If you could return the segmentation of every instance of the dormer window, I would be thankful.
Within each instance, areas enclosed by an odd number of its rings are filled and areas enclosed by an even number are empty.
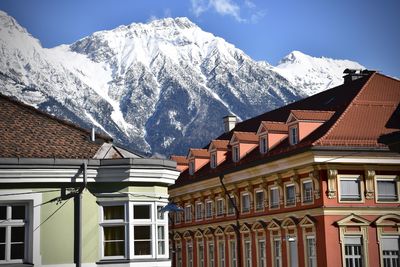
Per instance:
[[[194,161],[190,161],[189,164],[189,174],[192,175],[194,174],[195,166]]]
[[[211,168],[216,168],[217,166],[217,157],[216,153],[211,153],[211,160],[210,162]]]
[[[232,149],[232,154],[233,160],[234,162],[238,162],[240,159],[239,148],[238,146],[234,146]]]
[[[294,145],[298,143],[298,128],[295,126],[290,128],[290,135],[289,133],[290,143],[292,145]]]
[[[264,154],[267,153],[268,150],[267,137],[265,136],[261,137],[260,138],[259,143],[260,153]]]

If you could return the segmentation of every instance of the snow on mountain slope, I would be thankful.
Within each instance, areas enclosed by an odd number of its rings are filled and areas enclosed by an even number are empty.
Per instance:
[[[297,51],[293,51],[279,62],[277,66],[272,68],[274,70],[284,77],[289,81],[297,88],[308,95],[312,95],[324,90],[337,86],[343,83],[342,73],[346,68],[353,69],[364,69],[366,68],[356,62],[345,60],[340,60],[322,57],[320,58],[312,57],[301,52]]]
[[[0,11],[0,89],[2,93],[16,97],[26,103],[60,117],[67,119],[87,128],[94,126],[110,135],[117,141],[131,148],[157,154],[186,153],[188,147],[201,146],[223,131],[222,117],[230,113],[236,114],[240,119],[245,119],[286,104],[307,95],[301,90],[308,86],[300,84],[301,74],[287,74],[294,65],[287,60],[285,69],[282,64],[275,68],[264,62],[256,62],[241,51],[222,39],[202,30],[186,18],[156,20],[147,24],[135,23],[107,31],[96,32],[70,45],[63,45],[49,49],[42,48],[39,41],[34,38],[11,17]],[[317,68],[309,67],[310,76],[315,68],[318,78],[324,66],[322,62]],[[335,70],[331,74],[334,79],[341,76],[343,69]]]

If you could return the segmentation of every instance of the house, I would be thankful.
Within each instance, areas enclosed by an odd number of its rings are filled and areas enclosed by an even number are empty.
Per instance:
[[[160,209],[168,203],[167,187],[175,182],[179,174],[174,161],[147,158],[116,145],[112,141],[110,137],[87,131],[72,124],[39,111],[3,95],[0,96],[0,266],[169,266],[168,218]]]
[[[400,154],[377,140],[384,136],[389,136],[400,129],[399,105],[400,101],[400,81],[373,71],[347,71],[344,84],[234,125],[228,124],[235,120],[230,117],[225,118],[227,131],[201,149],[190,149],[185,161],[180,157],[179,165],[180,175],[176,183],[169,188],[170,198],[184,209],[183,213],[176,212],[170,234],[174,253],[173,266],[206,266],[210,267],[233,266],[259,267],[266,266],[282,267],[289,266],[329,266],[399,266],[400,210]],[[396,145],[398,140],[387,141]]]

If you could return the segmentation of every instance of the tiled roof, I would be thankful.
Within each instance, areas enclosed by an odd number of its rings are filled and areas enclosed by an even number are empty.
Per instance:
[[[258,137],[256,133],[254,132],[241,132],[235,131],[233,134],[236,138],[238,140],[241,142],[258,142]]]
[[[263,121],[262,121],[261,124],[262,122],[263,127],[269,131],[270,132],[288,132],[288,128],[287,124],[286,124],[282,122]]]
[[[169,158],[172,160],[177,162],[177,164],[188,164],[188,160],[186,156],[181,156],[173,155]]]
[[[204,157],[209,158],[210,156],[210,155],[207,149],[195,149],[191,148],[189,153],[193,156],[196,157]]]
[[[227,149],[227,147],[229,143],[229,141],[227,140],[212,140],[210,145],[212,144],[214,148],[219,149]]]
[[[291,112],[293,115],[297,120],[309,120],[322,121],[326,121],[330,119],[334,113],[334,111],[329,111],[309,110],[292,110]]]
[[[0,94],[0,157],[47,158],[93,158],[103,143],[113,141],[110,137],[96,134],[96,142],[90,142],[90,132],[72,124],[54,117],[22,103]]]
[[[400,127],[400,81],[374,72],[369,75],[282,107],[265,113],[245,121],[238,123],[232,131],[223,134],[216,139],[229,140],[235,132],[256,132],[263,121],[285,123],[293,110],[304,111],[302,115],[313,113],[328,120],[296,145],[289,145],[288,137],[265,154],[260,154],[257,148],[253,150],[238,162],[232,162],[231,157],[231,150],[227,152],[225,161],[215,169],[211,169],[208,164],[204,166],[191,177],[186,170],[182,173],[172,188],[214,177],[226,172],[230,172],[279,158],[289,154],[298,153],[313,146],[324,147],[338,146],[342,149],[351,149],[355,147],[373,150],[388,147],[383,144],[378,143],[379,136],[397,131]]]

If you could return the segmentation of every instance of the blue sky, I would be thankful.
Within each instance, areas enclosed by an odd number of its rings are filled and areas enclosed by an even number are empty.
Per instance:
[[[310,55],[354,60],[369,68],[378,70],[385,74],[400,78],[400,0],[282,0],[278,1],[260,0],[145,0],[141,1],[121,0],[1,0],[0,9],[12,16],[46,47],[52,47],[60,44],[71,43],[96,31],[114,28],[122,24],[129,24],[135,22],[147,22],[155,18],[186,16],[204,30],[223,38],[241,49],[255,60],[265,60],[275,65],[282,57],[294,50],[298,50]]]

